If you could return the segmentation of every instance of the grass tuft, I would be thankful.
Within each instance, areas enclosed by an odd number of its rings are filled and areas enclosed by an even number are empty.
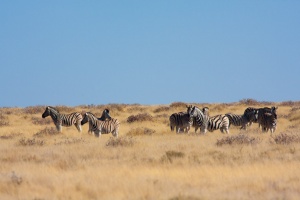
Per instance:
[[[133,146],[135,141],[134,141],[133,137],[128,136],[125,136],[121,137],[117,137],[119,138],[111,137],[110,138],[106,144],[106,146],[111,147],[121,147],[119,146],[124,147]]]
[[[171,151],[167,151],[166,150],[165,155],[162,156],[161,161],[164,162],[173,163],[174,159],[182,158],[186,155],[182,152],[177,151],[169,150]]]
[[[157,131],[154,130],[149,128],[143,127],[137,127],[139,128],[134,128],[129,131],[126,135],[130,136],[145,135],[151,135]]]
[[[19,140],[19,145],[24,146],[43,146],[45,143],[45,141],[41,140],[36,140],[35,138],[31,139],[30,138],[26,139],[27,138],[23,138]]]
[[[127,118],[127,122],[129,123],[138,122],[149,121],[153,121],[153,117],[150,114],[146,113],[142,113],[137,115],[132,115]]]
[[[45,107],[46,106],[30,106],[23,109],[24,114],[41,114],[42,116],[43,111],[44,113]]]
[[[216,145],[218,146],[227,145],[244,144],[250,145],[257,144],[261,142],[261,139],[259,138],[251,137],[247,135],[243,134],[239,134],[239,135],[223,137],[222,139],[218,139]]]
[[[45,127],[47,128],[45,128],[41,130],[35,134],[34,133],[34,137],[41,137],[51,135],[55,135],[59,134],[59,133],[56,128],[50,127],[52,128]]]
[[[275,142],[277,144],[290,145],[288,144],[295,143],[300,143],[300,136],[296,134],[291,134],[281,133],[275,136],[271,136],[272,140],[271,138],[270,144],[271,143]]]

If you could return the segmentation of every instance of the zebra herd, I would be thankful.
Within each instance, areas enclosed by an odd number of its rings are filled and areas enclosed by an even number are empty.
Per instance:
[[[244,114],[240,115],[230,113],[217,115],[212,117],[209,116],[209,108],[205,107],[202,109],[192,105],[188,105],[186,112],[173,113],[169,118],[171,131],[175,129],[177,133],[181,132],[185,132],[189,133],[190,127],[195,127],[195,134],[200,127],[200,132],[204,134],[207,130],[211,132],[218,129],[223,133],[229,133],[229,129],[230,125],[236,126],[240,126],[244,130],[253,123],[258,123],[264,133],[270,130],[272,134],[276,129],[277,125],[277,116],[276,112],[278,107],[273,107],[269,108],[267,107],[261,108],[257,108],[249,107],[245,109]]]
[[[218,129],[223,133],[229,133],[229,127],[232,125],[241,127],[241,129],[245,129],[253,123],[258,123],[261,127],[263,132],[268,132],[269,129],[272,133],[276,130],[277,122],[277,107],[271,107],[257,108],[249,107],[245,109],[244,114],[240,115],[230,113],[217,115],[212,117],[209,116],[209,108],[205,107],[201,109],[196,106],[191,105],[187,105],[187,111],[185,112],[173,113],[169,118],[171,131],[176,130],[177,133],[184,132],[189,133],[191,127],[195,127],[195,134],[199,128],[201,133],[211,132]],[[105,134],[112,133],[113,136],[118,137],[120,122],[116,119],[110,117],[108,108],[102,112],[102,116],[98,118],[90,112],[87,112],[83,114],[76,112],[69,114],[62,114],[55,108],[48,105],[42,115],[42,119],[50,115],[58,131],[62,132],[62,126],[70,126],[74,125],[80,133],[82,130],[81,126],[88,122],[89,126],[88,132],[93,134],[97,137],[101,136],[101,134]]]
[[[88,132],[93,134],[97,137],[101,136],[101,134],[106,134],[111,133],[116,137],[118,136],[118,132],[120,123],[117,119],[111,118],[109,114],[109,110],[107,109],[104,110],[101,117],[99,118],[95,117],[92,113],[88,112],[82,115],[81,113],[77,112],[76,112],[69,114],[61,114],[56,108],[49,106],[47,106],[42,116],[44,118],[48,116],[50,116],[52,119],[58,131],[61,132],[62,130],[62,126],[71,126],[74,124],[78,131],[80,132],[82,131],[81,126],[88,122],[89,122],[89,128]]]

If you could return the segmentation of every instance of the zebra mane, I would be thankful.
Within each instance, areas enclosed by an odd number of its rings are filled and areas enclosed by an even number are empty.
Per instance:
[[[195,106],[194,105],[193,109],[196,110],[197,113],[201,113],[204,114],[204,112],[203,111],[207,109],[200,109],[199,107]]]
[[[49,108],[57,112],[58,114],[59,112],[56,108],[51,106],[47,106],[47,108]]]
[[[91,117],[97,119],[97,118],[94,114],[90,112],[86,112],[85,115],[88,114],[89,116],[93,116]]]

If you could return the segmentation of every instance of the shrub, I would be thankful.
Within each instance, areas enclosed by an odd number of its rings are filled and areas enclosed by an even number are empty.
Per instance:
[[[54,144],[57,145],[64,145],[62,144],[67,145],[72,144],[85,143],[85,140],[82,138],[67,138],[63,141],[61,141]]]
[[[181,152],[170,150],[172,151],[167,151],[166,150],[165,155],[162,156],[161,161],[164,162],[168,162],[172,163],[174,159],[182,158],[186,155],[182,152]]]
[[[7,121],[0,121],[0,127],[3,126],[9,126],[9,122]]]
[[[10,133],[12,134],[5,135],[1,135],[0,138],[1,139],[12,139],[18,136],[22,135],[22,133]]]
[[[48,135],[54,135],[59,134],[59,133],[56,128],[51,127],[51,128],[46,127],[46,128],[43,129],[35,134],[33,135],[36,137],[40,137]]]
[[[244,144],[250,145],[257,144],[261,142],[260,138],[251,137],[247,135],[244,134],[240,134],[235,136],[230,136],[224,137],[221,139],[219,140],[218,138],[216,145],[219,146],[225,145]]]
[[[127,112],[131,113],[132,112],[145,112],[146,108],[140,105],[134,105],[136,106],[132,106],[127,109]]]
[[[133,146],[134,143],[134,139],[131,137],[125,136],[121,136],[123,137],[114,138],[116,137],[110,137],[110,138],[106,144],[106,146],[112,147],[116,147],[120,146],[125,147],[129,146]]]
[[[128,105],[125,104],[108,104],[107,107],[109,110],[115,110],[121,112],[123,112],[125,107]]]
[[[23,112],[26,114],[42,114],[45,110],[45,106],[30,106],[25,108],[24,107]]]
[[[276,142],[274,143],[279,144],[287,145],[293,143],[300,143],[300,136],[295,134],[291,134],[281,133],[275,136],[271,136],[272,139],[271,139],[270,143]]]
[[[259,105],[260,104],[257,100],[248,98],[249,99],[243,99],[239,101],[239,103],[247,105]]]
[[[36,140],[35,138],[31,139],[30,139],[23,138],[19,140],[19,144],[23,146],[32,146],[36,145],[38,146],[42,146],[46,143],[42,140]]]
[[[187,104],[183,102],[174,102],[170,104],[170,107],[173,108],[186,108],[186,106]]]
[[[162,112],[166,112],[170,110],[170,107],[164,106],[157,108],[154,110],[154,113]]]
[[[280,105],[281,106],[300,106],[300,101],[283,101],[285,102],[281,102]]]
[[[74,112],[76,112],[74,108],[72,107],[65,106],[61,105],[57,106],[54,107],[60,112],[58,113],[61,113],[66,114]]]
[[[153,118],[150,114],[146,113],[142,113],[137,115],[132,115],[127,118],[127,122],[130,123],[138,121],[137,122],[149,121],[153,121]]]
[[[132,129],[126,134],[130,136],[143,135],[151,135],[156,132],[155,131],[155,130],[149,128],[140,127]]]
[[[9,126],[9,122],[7,117],[1,113],[0,114],[0,127],[3,126]]]

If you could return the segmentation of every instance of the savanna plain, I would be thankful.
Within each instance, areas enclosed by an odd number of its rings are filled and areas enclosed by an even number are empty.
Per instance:
[[[62,113],[79,112],[83,113],[89,111],[100,117],[104,109],[108,108],[112,117],[121,121],[118,139],[109,134],[104,134],[99,139],[88,133],[88,123],[82,126],[82,134],[74,127],[63,127],[62,133],[58,133],[50,117],[43,119],[41,116],[47,106],[34,106],[22,108],[0,108],[0,199],[134,199],[166,199],[170,200],[205,199],[300,199],[300,102],[258,102],[254,100],[242,100],[238,102],[213,104],[208,103],[194,104],[200,107],[209,106],[211,116],[226,113],[242,114],[247,107],[265,107],[278,106],[277,114],[278,118],[276,133],[262,133],[257,124],[253,124],[246,130],[241,130],[237,127],[230,127],[230,134],[223,134],[218,130],[204,134],[195,133],[193,127],[189,134],[171,132],[169,125],[169,116],[174,112],[186,111],[186,103],[176,102],[166,105],[113,104],[103,105],[83,105],[74,107],[62,106],[54,106]]]

